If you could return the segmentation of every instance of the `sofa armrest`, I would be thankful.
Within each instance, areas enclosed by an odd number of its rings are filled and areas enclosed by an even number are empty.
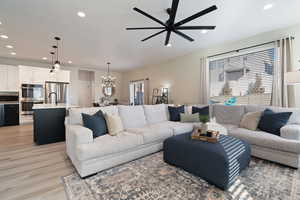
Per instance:
[[[300,142],[300,125],[296,125],[292,124],[294,125],[290,124],[292,125],[287,125],[281,128],[280,133],[281,131],[281,137],[288,139],[297,140],[299,140]]]
[[[76,146],[80,144],[85,144],[93,142],[93,134],[91,130],[80,125],[66,125],[66,141],[72,143],[72,145]]]

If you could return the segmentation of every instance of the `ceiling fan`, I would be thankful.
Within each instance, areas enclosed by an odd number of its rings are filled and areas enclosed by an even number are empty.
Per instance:
[[[169,15],[169,18],[165,23],[160,20],[141,10],[135,7],[133,10],[151,19],[161,25],[163,26],[158,27],[146,27],[130,28],[126,28],[126,30],[156,30],[154,29],[160,30],[162,30],[140,41],[142,41],[143,42],[158,35],[162,33],[167,32],[166,36],[165,43],[166,46],[170,46],[169,40],[170,40],[171,33],[173,32],[182,37],[192,42],[195,40],[181,31],[182,30],[210,30],[215,29],[216,26],[181,26],[193,20],[209,13],[217,9],[217,8],[216,4],[195,14],[178,22],[175,22],[175,19],[177,12],[179,1],[180,0],[173,0],[172,5],[172,7],[166,10]]]

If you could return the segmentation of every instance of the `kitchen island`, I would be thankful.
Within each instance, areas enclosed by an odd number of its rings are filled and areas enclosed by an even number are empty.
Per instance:
[[[78,107],[78,106],[71,105],[67,104],[35,104],[33,107],[34,114],[33,114],[34,136],[34,141],[37,145],[41,145],[46,144],[58,142],[65,141],[65,127],[64,123],[67,112],[69,108]]]

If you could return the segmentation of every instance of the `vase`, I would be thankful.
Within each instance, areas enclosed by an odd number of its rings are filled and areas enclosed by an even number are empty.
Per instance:
[[[206,123],[202,123],[201,126],[201,130],[202,134],[205,134],[207,132],[208,128],[208,124]]]

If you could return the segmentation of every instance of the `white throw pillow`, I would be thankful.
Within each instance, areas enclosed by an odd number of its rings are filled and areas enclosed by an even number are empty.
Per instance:
[[[257,112],[249,112],[243,115],[242,119],[240,123],[240,128],[243,128],[248,129],[254,131],[256,131],[262,114],[263,113],[259,111]]]
[[[126,106],[120,105],[122,106],[118,106],[119,110],[119,113],[123,123],[123,125],[125,129],[134,128],[141,128],[146,126],[147,124],[143,106]]]
[[[122,121],[119,115],[111,115],[105,114],[105,117],[108,130],[109,135],[115,136],[119,134],[118,133],[122,132],[124,129],[122,122]]]

